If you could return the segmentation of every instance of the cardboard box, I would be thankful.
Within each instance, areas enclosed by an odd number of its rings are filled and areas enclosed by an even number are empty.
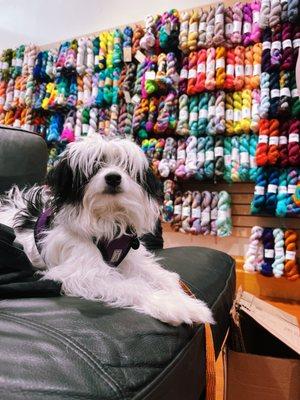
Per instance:
[[[225,400],[300,400],[300,331],[297,319],[291,315],[280,310],[246,292],[239,291],[232,312],[232,326],[228,337],[224,367],[226,387],[225,394]]]

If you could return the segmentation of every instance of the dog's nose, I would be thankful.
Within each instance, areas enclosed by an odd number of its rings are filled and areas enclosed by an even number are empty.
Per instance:
[[[105,180],[107,184],[108,185],[112,187],[117,187],[121,182],[121,175],[117,173],[110,173],[105,176]]]

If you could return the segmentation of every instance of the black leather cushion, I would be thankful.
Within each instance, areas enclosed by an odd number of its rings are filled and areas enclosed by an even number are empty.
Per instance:
[[[2,193],[10,188],[14,184],[21,186],[30,185],[41,182],[44,178],[46,172],[46,168],[48,156],[48,150],[45,142],[41,137],[23,130],[9,127],[0,127],[0,193]]]
[[[131,310],[111,309],[101,303],[86,301],[77,298],[58,297],[12,300],[1,300],[0,306],[0,398],[8,400],[88,399],[103,400],[119,399],[178,400],[197,400],[205,387],[204,336],[203,326],[193,328],[185,326],[173,327]],[[235,287],[234,262],[227,254],[213,250],[196,247],[183,247],[158,251],[163,263],[167,268],[178,272],[197,297],[206,301],[213,310],[217,323],[213,329],[216,350],[218,354],[229,323],[229,312],[233,299]]]

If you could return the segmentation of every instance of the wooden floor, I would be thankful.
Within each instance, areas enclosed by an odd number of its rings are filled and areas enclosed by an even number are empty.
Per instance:
[[[271,301],[267,301],[271,304],[281,309],[286,312],[291,314],[297,317],[300,325],[300,303],[292,302],[285,302]],[[223,377],[223,372],[222,359],[220,355],[217,361],[216,371],[217,373],[217,395],[216,400],[223,400],[223,384],[224,386]]]

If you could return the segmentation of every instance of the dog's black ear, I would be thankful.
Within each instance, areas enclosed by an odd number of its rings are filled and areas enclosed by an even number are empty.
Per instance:
[[[57,163],[49,172],[46,178],[46,183],[50,188],[54,196],[56,206],[60,207],[61,205],[71,203],[75,203],[81,201],[83,194],[83,189],[84,183],[80,173],[77,171],[73,171],[70,166],[67,157],[62,157]]]
[[[159,202],[161,202],[163,197],[163,189],[162,184],[153,173],[150,167],[149,169],[145,172],[145,175],[143,185],[144,189],[149,193],[149,195]]]

